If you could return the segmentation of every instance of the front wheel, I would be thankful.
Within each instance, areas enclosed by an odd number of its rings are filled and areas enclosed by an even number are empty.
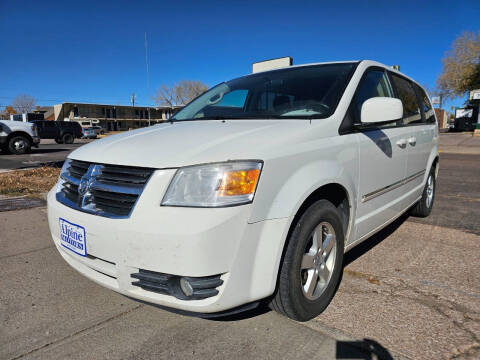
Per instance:
[[[306,321],[315,317],[325,310],[332,299],[339,283],[342,270],[344,247],[344,236],[341,215],[336,207],[330,202],[326,200],[319,200],[309,207],[299,220],[289,238],[283,260],[280,267],[277,288],[270,305],[276,311],[298,321]]]
[[[65,144],[70,144],[74,143],[74,138],[72,134],[71,134],[68,133],[63,135],[62,140]]]
[[[432,167],[429,174],[423,191],[422,196],[418,203],[413,207],[411,211],[411,215],[417,217],[428,217],[432,210],[435,198],[436,181],[435,174],[435,168]]]
[[[27,153],[29,152],[31,148],[31,143],[30,141],[27,137],[19,135],[11,138],[8,143],[8,149],[10,153],[18,155]]]

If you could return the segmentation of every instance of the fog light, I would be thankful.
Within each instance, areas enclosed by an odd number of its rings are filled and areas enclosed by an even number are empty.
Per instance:
[[[183,292],[186,296],[192,296],[193,294],[193,288],[189,281],[186,279],[182,277],[180,280],[180,286]]]

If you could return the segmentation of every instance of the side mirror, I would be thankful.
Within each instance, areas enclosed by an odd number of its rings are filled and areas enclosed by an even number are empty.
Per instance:
[[[362,125],[376,124],[381,123],[385,123],[397,121],[402,119],[403,115],[403,106],[401,100],[396,98],[382,97],[374,97],[365,101],[362,106],[361,111],[361,119]]]

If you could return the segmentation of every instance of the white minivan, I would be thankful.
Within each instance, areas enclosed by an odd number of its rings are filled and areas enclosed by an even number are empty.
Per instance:
[[[165,123],[105,138],[81,147],[68,156],[57,184],[48,194],[48,219],[54,242],[65,261],[82,274],[101,285],[132,298],[185,312],[214,316],[244,310],[265,299],[273,309],[301,322],[313,318],[325,309],[333,297],[340,279],[344,253],[384,227],[405,212],[418,216],[428,216],[433,206],[438,165],[438,129],[433,109],[425,91],[410,78],[382,64],[371,61],[352,61],[293,66],[244,76],[215,86],[194,100]]]

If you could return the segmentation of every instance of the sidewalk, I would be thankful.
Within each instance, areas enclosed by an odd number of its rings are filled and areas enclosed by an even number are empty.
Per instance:
[[[404,359],[373,340],[351,337],[312,321],[305,324],[295,322],[274,312],[265,310],[217,320],[208,320],[180,315],[136,302],[100,286],[80,275],[66,264],[53,244],[49,233],[45,207],[26,210],[12,211],[0,213],[0,226],[2,233],[0,240],[2,268],[4,275],[0,289],[0,301],[2,305],[0,313],[0,359],[7,359],[165,359],[319,359]]]
[[[470,133],[440,133],[440,152],[446,153],[467,154],[480,154],[480,137],[474,136]]]

